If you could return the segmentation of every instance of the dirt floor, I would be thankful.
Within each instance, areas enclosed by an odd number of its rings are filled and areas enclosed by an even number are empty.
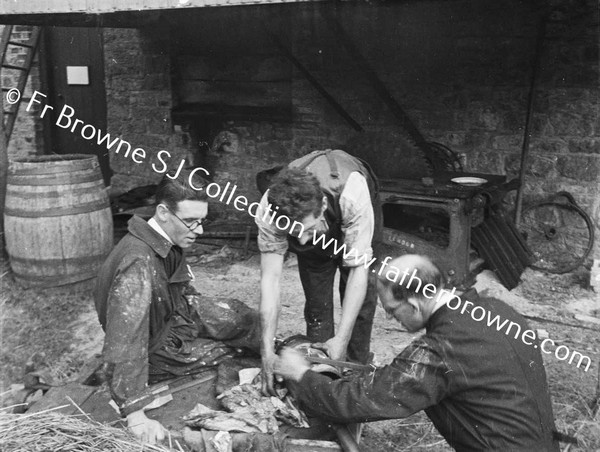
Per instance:
[[[544,356],[552,395],[557,426],[561,432],[578,436],[581,446],[571,446],[570,451],[600,451],[600,420],[592,418],[590,406],[597,391],[600,350],[600,324],[581,316],[600,317],[600,296],[588,288],[589,271],[558,276],[527,270],[520,285],[509,293],[495,278],[493,273],[485,271],[479,275],[476,286],[480,292],[488,292],[504,300],[529,317],[533,329],[545,330],[556,343],[591,357],[592,364],[588,371],[548,354]],[[89,286],[47,290],[20,289],[13,281],[6,262],[0,262],[0,282],[2,289],[0,296],[0,393],[6,393],[12,385],[21,383],[26,363],[30,369],[45,370],[45,378],[51,379],[54,385],[77,379],[83,365],[101,350],[103,335],[96,318]],[[237,298],[254,307],[259,305],[259,256],[251,250],[246,257],[240,249],[199,246],[190,259],[196,278],[194,285],[202,294]],[[451,451],[423,413],[407,419],[371,423],[365,427],[362,440],[366,451]],[[285,264],[281,299],[283,305],[278,334],[283,337],[305,332],[302,319],[303,295],[298,277],[296,260],[292,256]],[[376,364],[387,364],[414,336],[403,331],[400,325],[392,320],[386,320],[383,310],[378,307],[372,341]]]

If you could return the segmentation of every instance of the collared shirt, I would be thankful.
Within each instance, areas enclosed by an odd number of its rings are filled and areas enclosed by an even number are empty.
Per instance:
[[[148,225],[157,232],[163,237],[169,241],[169,243],[174,244],[170,237],[168,235],[155,219],[154,217],[153,217],[148,220]],[[191,280],[195,280],[195,276],[189,264],[186,264],[186,267]]]
[[[451,298],[448,298],[449,294],[444,293],[443,296],[438,296],[435,303],[434,307],[432,310],[432,314],[439,310],[440,308],[448,303],[448,301],[452,299],[452,295]],[[458,292],[458,293],[455,292],[458,297],[462,296],[462,292]]]
[[[352,172],[349,176],[340,197],[339,201],[342,218],[342,225],[343,243],[346,247],[346,258],[342,259],[345,267],[355,267],[363,264],[361,259],[364,255],[367,261],[371,259],[373,254],[372,243],[374,228],[374,214],[369,189],[365,177],[358,172]],[[269,203],[267,190],[260,201],[260,205],[256,213],[256,223],[259,229],[258,244],[261,253],[273,253],[283,255],[288,249],[287,232],[278,228],[274,222],[270,222],[271,215],[266,215]],[[312,236],[309,241],[313,240]]]
[[[148,221],[149,226],[157,232],[163,237],[169,241],[169,243],[173,244],[173,242],[166,232],[164,230],[158,223],[155,219],[156,218],[152,217]]]

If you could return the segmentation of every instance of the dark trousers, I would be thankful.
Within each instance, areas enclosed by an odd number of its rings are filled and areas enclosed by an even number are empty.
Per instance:
[[[333,259],[310,252],[305,253],[298,253],[298,260],[299,272],[306,299],[304,312],[307,328],[307,337],[314,342],[324,342],[334,336],[334,310],[333,301],[334,279],[336,270],[340,270],[340,281],[339,288],[340,298],[343,303],[349,269],[342,266],[342,259]],[[348,347],[347,354],[349,360],[367,364],[369,359],[371,332],[377,300],[376,283],[375,274],[369,271],[369,279],[366,297],[356,320]]]

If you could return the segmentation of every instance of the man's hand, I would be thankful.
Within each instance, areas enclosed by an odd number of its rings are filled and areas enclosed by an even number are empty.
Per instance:
[[[157,421],[148,418],[142,410],[141,410],[130,413],[127,418],[128,427],[132,433],[144,443],[155,444],[163,440],[166,435],[166,429]]]
[[[334,360],[338,360],[343,361],[346,359],[346,355],[347,343],[335,336],[330,339],[324,343],[313,343],[311,347],[325,351],[330,358]]]
[[[278,356],[272,352],[270,353],[263,353],[262,360],[262,372],[261,370],[262,389],[263,395],[268,396],[277,396],[274,386],[273,376],[274,370],[274,364]]]
[[[313,343],[313,347],[322,349],[327,352],[330,358],[334,360],[345,360],[348,344],[351,338],[355,322],[362,306],[367,292],[368,280],[368,270],[361,266],[354,267],[349,270],[348,278],[342,305],[342,314],[336,331],[336,335],[327,341],[319,348]]]
[[[285,347],[280,353],[274,364],[274,369],[275,373],[288,380],[292,380],[298,382],[302,379],[306,371],[310,369],[310,365],[303,355],[295,349]]]

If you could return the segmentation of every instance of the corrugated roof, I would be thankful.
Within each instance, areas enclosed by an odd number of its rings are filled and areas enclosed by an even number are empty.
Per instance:
[[[0,14],[7,15],[20,14],[50,14],[73,13],[101,14],[118,12],[131,11],[166,10],[205,7],[253,5],[268,4],[296,3],[314,1],[316,0],[0,0]]]

